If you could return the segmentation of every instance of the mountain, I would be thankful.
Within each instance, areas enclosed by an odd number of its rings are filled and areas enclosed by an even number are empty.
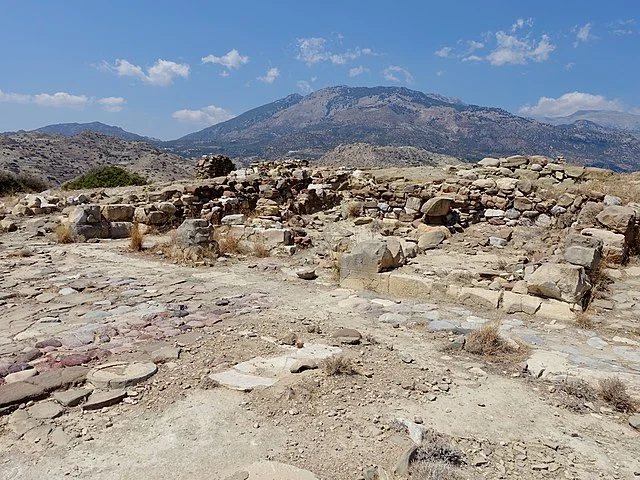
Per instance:
[[[405,146],[396,147],[390,146],[380,146],[362,143],[353,143],[355,144],[340,145],[325,154],[318,160],[318,164],[336,167],[359,168],[379,168],[425,166],[442,166],[461,163],[460,159],[454,157],[433,153],[417,147]]]
[[[125,140],[89,131],[84,131],[73,136],[43,134],[39,132],[21,132],[0,134],[0,171],[6,170],[15,173],[24,173],[40,177],[52,184],[59,184],[76,177],[93,167],[104,165],[117,165],[142,174],[151,180],[158,181],[170,181],[193,177],[194,162],[175,154],[161,151],[145,142]]]
[[[612,129],[623,130],[640,133],[640,115],[617,111],[597,110],[582,110],[567,116],[559,117],[545,117],[540,120],[555,125],[570,125],[581,120],[589,121],[600,126]]]
[[[475,160],[490,155],[532,154],[561,155],[574,162],[626,171],[640,169],[640,140],[629,133],[593,128],[593,124],[575,124],[567,126],[556,126],[517,116],[502,109],[472,105],[436,94],[428,94],[400,87],[355,87],[337,86],[316,91],[307,96],[293,95],[249,111],[230,120],[162,145],[185,156],[206,153],[224,153],[230,156],[272,158],[288,156],[316,159],[338,145],[362,142],[376,145],[413,146],[432,152]]]
[[[152,138],[139,135],[126,131],[119,127],[107,125],[100,122],[92,122],[90,123],[67,123],[48,125],[32,131],[36,132],[50,134],[54,134],[66,136],[73,136],[86,131],[117,137],[124,140],[136,141],[154,142],[158,140]]]

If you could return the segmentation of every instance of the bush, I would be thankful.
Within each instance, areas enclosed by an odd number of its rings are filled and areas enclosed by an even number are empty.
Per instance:
[[[62,185],[63,188],[69,190],[79,189],[102,188],[128,186],[138,186],[147,184],[147,180],[139,174],[134,172],[129,172],[121,167],[113,166],[103,166],[92,169],[86,173]]]
[[[3,170],[0,173],[0,196],[11,195],[18,193],[40,192],[48,188],[47,182],[41,178],[25,174],[16,174]]]
[[[350,359],[343,356],[333,356],[323,361],[322,366],[327,376],[344,375],[355,375],[358,373],[353,363]]]
[[[624,413],[632,413],[636,411],[636,407],[635,403],[626,390],[626,385],[617,377],[609,377],[600,380],[598,386],[599,393],[602,399],[617,411]]]
[[[54,233],[58,244],[68,244],[74,242],[74,236],[70,225],[66,224],[60,224],[55,228]]]
[[[139,224],[138,223],[134,223],[130,231],[130,248],[132,251],[139,252],[143,250],[143,245],[145,236]]]

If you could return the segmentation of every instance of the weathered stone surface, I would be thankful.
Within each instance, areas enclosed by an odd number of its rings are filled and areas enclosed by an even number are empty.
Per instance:
[[[62,405],[66,407],[73,407],[79,404],[91,394],[93,390],[85,389],[71,389],[66,391],[56,392],[53,395],[53,399]]]
[[[564,301],[570,303],[579,303],[587,292],[590,290],[591,286],[583,268],[575,265],[563,264],[545,263],[538,268],[534,273],[525,277],[525,279],[528,283],[528,292],[535,295]]]
[[[227,175],[236,169],[235,165],[229,157],[219,154],[217,155],[206,155],[201,157],[198,161],[195,168],[195,174],[196,178],[207,179],[226,176]]]
[[[134,214],[135,209],[132,205],[122,204],[113,204],[109,205],[103,205],[101,208],[101,213],[104,218],[108,221],[113,222],[132,222]]]
[[[303,360],[298,360],[290,366],[290,373],[299,373],[303,371],[314,369],[318,369],[317,361],[310,359],[301,359]]]
[[[507,314],[524,313],[531,315],[535,314],[540,307],[542,300],[539,298],[527,295],[523,295],[506,291],[503,293],[503,309]]]
[[[46,392],[50,392],[65,387],[78,384],[84,381],[89,370],[87,367],[77,366],[73,366],[71,367],[55,369],[40,373],[40,374],[25,381],[37,387],[41,388]]]
[[[638,414],[634,415],[631,415],[629,418],[629,425],[634,428],[638,430],[640,430],[640,415],[636,415]]]
[[[98,388],[111,389],[121,389],[141,382],[154,375],[157,371],[157,366],[153,363],[140,363],[112,362],[93,368],[87,375],[87,381]]]
[[[176,244],[183,246],[207,246],[211,244],[213,229],[206,220],[198,219],[186,219],[176,231]]]
[[[435,227],[424,233],[422,233],[418,239],[418,251],[421,252],[436,248],[439,245],[445,240],[446,234],[443,228]]]
[[[46,391],[43,387],[35,385],[23,381],[13,383],[0,385],[0,409],[6,407],[26,402],[26,401],[40,398],[46,395]]]
[[[564,257],[566,261],[572,264],[582,266],[589,270],[594,270],[599,264],[602,257],[603,242],[599,239],[594,237],[588,237],[584,235],[569,234],[565,239],[565,248]]]
[[[82,410],[88,411],[110,406],[118,403],[126,397],[127,395],[125,390],[109,390],[111,391],[93,392],[86,402],[82,406]]]
[[[13,383],[26,380],[38,374],[38,371],[32,368],[28,369],[6,375],[4,379],[5,383]]]
[[[400,266],[404,265],[405,261],[405,256],[403,247],[402,243],[398,238],[394,237],[387,237],[386,242],[387,248],[390,253],[392,257],[392,263],[395,265]]]
[[[297,271],[296,270],[296,275],[300,278],[306,280],[313,280],[317,278],[317,275],[315,271],[315,268],[310,267],[308,268],[304,268]]]
[[[565,375],[569,368],[568,355],[565,353],[540,350],[535,350],[526,362],[526,369],[534,378],[545,378],[561,373]]]
[[[629,247],[624,235],[607,230],[595,228],[586,228],[581,231],[581,234],[587,236],[595,238],[603,242],[602,255],[603,259],[616,263],[623,263],[627,259],[629,252]]]
[[[627,235],[632,226],[635,219],[635,212],[631,207],[617,206],[606,206],[596,217],[597,221],[602,225],[618,233],[625,235]]]
[[[151,354],[152,361],[157,364],[179,359],[180,354],[181,352],[180,348],[168,346],[167,346],[154,350]]]
[[[551,299],[543,299],[539,309],[536,313],[536,316],[549,320],[566,321],[571,321],[575,319],[575,313],[572,309],[570,304],[562,301]]]
[[[395,268],[400,265],[395,263],[394,258],[387,246],[386,242],[373,240],[360,243],[355,246],[350,254],[344,254],[341,259],[341,268],[340,273],[341,277],[341,281],[351,276],[369,275]]]
[[[460,301],[486,307],[488,308],[497,309],[502,297],[502,291],[498,291],[475,287],[463,287],[460,292],[459,297]]]
[[[333,337],[339,342],[345,344],[356,344],[360,343],[362,336],[360,332],[354,329],[346,328],[340,328],[333,333]]]
[[[233,215],[228,215],[224,216],[221,220],[221,224],[224,225],[244,225],[246,221],[246,216],[243,214],[231,214]]]
[[[292,466],[277,462],[269,461],[262,461],[253,464],[243,469],[245,471],[249,473],[248,480],[319,480],[318,477],[308,470],[303,470]]]
[[[435,217],[444,216],[448,214],[454,202],[453,198],[443,197],[435,197],[430,199],[421,207],[420,211],[428,217]]]
[[[604,205],[602,203],[592,202],[586,202],[582,207],[577,217],[576,222],[576,228],[579,229],[595,227],[599,225],[596,219],[597,215],[604,209]]]
[[[64,408],[57,403],[50,401],[43,402],[37,403],[28,409],[28,412],[30,416],[36,419],[51,419],[55,418],[59,416],[64,412]]]

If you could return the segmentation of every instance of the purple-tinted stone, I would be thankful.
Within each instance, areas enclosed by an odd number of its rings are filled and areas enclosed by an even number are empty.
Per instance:
[[[91,357],[87,355],[81,354],[72,354],[60,358],[59,361],[61,365],[65,367],[69,367],[76,366],[89,363],[91,361]]]
[[[33,367],[33,366],[27,363],[15,363],[11,365],[10,365],[7,371],[9,373],[14,373],[30,369],[34,368]]]
[[[51,339],[44,340],[39,342],[35,344],[35,347],[39,349],[43,349],[49,347],[60,347],[62,346],[62,342],[58,339],[54,338],[49,338]]]
[[[34,360],[42,356],[42,352],[35,348],[34,348],[18,354],[15,360],[15,363],[26,363]]]

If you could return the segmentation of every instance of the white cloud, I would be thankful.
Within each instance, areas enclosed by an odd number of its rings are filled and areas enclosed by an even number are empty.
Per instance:
[[[519,37],[508,34],[502,31],[498,31],[495,35],[497,44],[496,48],[487,56],[487,60],[494,66],[499,66],[507,64],[526,64],[531,60],[538,62],[546,61],[551,53],[557,48],[550,41],[548,35],[543,35],[538,42],[532,41],[527,37]]]
[[[408,70],[404,68],[397,66],[389,66],[383,70],[383,73],[385,80],[393,82],[402,83],[402,81],[408,83],[412,83],[414,78]],[[402,75],[403,79],[400,78]]]
[[[569,62],[564,66],[565,70],[569,71],[573,69],[575,67],[576,63],[574,62]]]
[[[592,24],[589,22],[581,27],[574,27],[574,31],[576,32],[576,39],[572,46],[577,47],[582,43],[584,43],[595,38],[591,33]]]
[[[355,77],[363,74],[364,73],[369,71],[369,69],[364,67],[365,66],[359,65],[361,66],[351,68],[348,73],[349,77]]]
[[[220,107],[213,105],[212,105],[195,110],[184,109],[173,112],[172,117],[181,122],[199,124],[213,125],[230,119],[234,117],[230,112]]]
[[[51,94],[43,93],[34,95],[32,98],[33,103],[42,106],[55,107],[84,108],[91,100],[90,98],[84,95],[74,95],[64,92],[56,92],[58,93]]]
[[[570,115],[581,110],[613,110],[620,111],[624,110],[624,105],[618,100],[611,100],[601,95],[596,95],[580,92],[570,92],[564,94],[557,98],[542,97],[538,100],[537,104],[532,106],[526,105],[520,108],[519,113],[535,117],[558,117]]]
[[[302,93],[306,95],[312,93],[314,90],[310,83],[306,81],[302,80],[300,80],[296,82],[296,86],[298,90]]]
[[[475,55],[472,55],[462,58],[462,61],[465,62],[479,62],[483,61],[483,58],[479,56]]]
[[[268,69],[265,75],[257,77],[258,80],[264,83],[271,84],[279,77],[280,73],[279,69],[277,67],[273,67],[269,69]]]
[[[27,94],[8,92],[4,92],[0,90],[0,103],[31,104],[46,107],[82,109],[96,102],[108,111],[115,112],[120,111],[126,102],[124,98],[120,97],[106,97],[98,99],[84,95],[75,95],[65,92],[58,92],[51,94],[47,93],[33,94]]]
[[[25,104],[31,102],[31,97],[30,95],[7,92],[0,91],[0,103],[12,103]]]
[[[631,35],[637,32],[636,25],[637,21],[633,18],[628,19],[619,19],[615,21],[608,24],[609,29],[609,33],[620,36],[627,35]]]
[[[511,27],[511,32],[514,33],[518,30],[524,28],[525,26],[532,27],[534,22],[533,18],[524,19],[522,18],[518,18]]]
[[[224,55],[220,57],[211,54],[201,59],[202,63],[205,64],[207,63],[218,64],[229,70],[237,69],[249,62],[249,57],[241,55],[238,50],[232,49]]]
[[[98,102],[105,111],[114,113],[122,111],[123,107],[126,102],[124,98],[120,97],[106,97],[98,100]]]
[[[444,75],[445,72],[442,70],[439,71],[438,72],[437,70],[436,75],[439,77],[443,75]]]
[[[477,41],[472,40],[467,42],[469,46],[468,54],[469,53],[471,53],[477,50],[484,48],[485,44]]]
[[[326,61],[336,65],[343,65],[362,56],[376,55],[371,48],[357,48],[338,53],[332,52],[327,49],[327,40],[320,37],[310,37],[306,38],[297,38],[297,50],[296,59],[303,61],[309,66]]]
[[[171,61],[159,59],[150,67],[149,67],[145,73],[142,67],[131,63],[125,59],[116,59],[115,63],[111,65],[104,61],[101,68],[105,70],[114,72],[121,77],[133,77],[145,83],[156,86],[167,86],[172,84],[176,77],[188,78],[190,74],[190,68],[188,64],[181,64]]]
[[[453,52],[453,48],[451,47],[443,47],[438,50],[434,52],[435,55],[442,58],[448,58],[451,54]]]

